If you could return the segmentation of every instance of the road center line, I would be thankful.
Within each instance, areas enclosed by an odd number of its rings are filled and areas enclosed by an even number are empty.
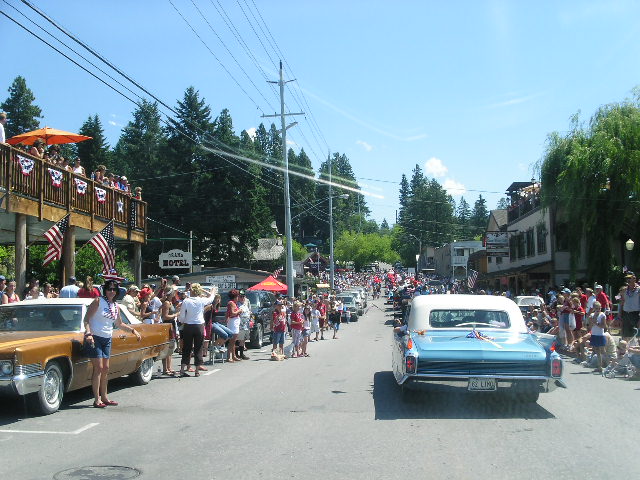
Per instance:
[[[0,433],[17,433],[36,434],[69,435],[77,435],[89,429],[99,425],[99,423],[90,423],[76,430],[71,432],[49,431],[45,431],[39,430],[41,431],[19,430],[12,430],[6,429],[0,430]]]
[[[216,369],[209,371],[201,375],[204,376],[208,376],[221,370],[222,369]]]

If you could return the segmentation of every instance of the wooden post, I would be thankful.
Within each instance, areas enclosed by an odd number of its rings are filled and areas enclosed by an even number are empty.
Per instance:
[[[68,278],[75,275],[75,243],[76,237],[75,230],[75,226],[69,226],[69,227],[65,235],[63,246],[63,252],[62,256],[64,264],[64,272],[61,281],[61,285],[65,286]]]
[[[142,266],[141,247],[141,243],[136,242],[133,244],[134,250],[134,265],[135,285],[141,285],[142,275]]]
[[[15,276],[17,286],[16,291],[20,296],[26,284],[26,268],[27,264],[26,260],[27,230],[27,217],[23,214],[16,214],[15,219]]]

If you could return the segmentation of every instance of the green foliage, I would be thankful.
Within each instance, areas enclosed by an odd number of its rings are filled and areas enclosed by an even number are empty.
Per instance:
[[[489,212],[486,205],[486,199],[483,198],[481,193],[478,198],[474,203],[474,207],[469,220],[471,225],[470,230],[472,237],[477,237],[482,235],[485,231],[489,215]]]
[[[497,203],[496,208],[497,209],[508,209],[510,205],[510,203],[508,199],[504,197],[502,199],[501,197]]]
[[[601,107],[593,114],[587,127],[579,123],[577,115],[573,118],[571,131],[564,135],[553,133],[547,138],[547,146],[541,167],[542,193],[543,205],[551,210],[552,220],[571,226],[567,229],[572,268],[574,272],[581,253],[581,240],[586,238],[586,254],[589,279],[600,281],[611,277],[624,256],[623,243],[628,238],[637,239],[640,232],[640,222],[638,214],[638,203],[640,199],[640,103],[637,98]],[[620,252],[619,259],[613,254]]]
[[[40,108],[33,104],[35,97],[32,91],[27,87],[25,78],[17,76],[8,90],[9,96],[0,106],[0,110],[7,112],[7,121],[5,128],[6,138],[37,129],[39,126],[39,118],[42,118],[42,112]]]
[[[15,278],[15,248],[10,246],[0,246],[0,274],[4,275],[8,279]]]
[[[335,243],[334,252],[337,261],[353,261],[356,270],[360,270],[364,265],[377,261],[389,263],[394,263],[401,258],[392,248],[392,238],[388,235],[381,235],[376,233],[366,234],[349,231],[344,231]]]
[[[80,134],[92,137],[92,139],[77,144],[77,149],[78,155],[82,161],[87,175],[101,165],[107,166],[108,171],[113,171],[110,167],[110,153],[109,146],[106,141],[102,124],[97,114],[92,117],[88,117],[79,130]]]

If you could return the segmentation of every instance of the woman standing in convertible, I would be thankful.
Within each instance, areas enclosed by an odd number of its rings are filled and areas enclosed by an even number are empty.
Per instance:
[[[89,305],[84,319],[85,335],[85,353],[90,359],[93,366],[92,385],[94,400],[93,406],[97,408],[103,408],[109,405],[118,406],[117,402],[109,400],[107,394],[107,385],[113,328],[120,328],[134,333],[140,342],[141,336],[131,325],[127,325],[122,322],[119,312],[119,307],[116,303],[116,297],[119,290],[119,283],[114,280],[107,280],[103,287],[103,295],[97,298]]]

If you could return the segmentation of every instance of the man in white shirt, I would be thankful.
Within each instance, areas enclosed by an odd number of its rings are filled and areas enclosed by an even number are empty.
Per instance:
[[[122,303],[133,315],[138,316],[139,314],[139,303],[138,296],[139,288],[135,285],[131,285],[128,289],[126,294],[123,298]]]
[[[4,144],[5,142],[6,144],[6,138],[5,134],[4,125],[6,124],[7,118],[7,114],[4,112],[0,112],[0,143]]]

